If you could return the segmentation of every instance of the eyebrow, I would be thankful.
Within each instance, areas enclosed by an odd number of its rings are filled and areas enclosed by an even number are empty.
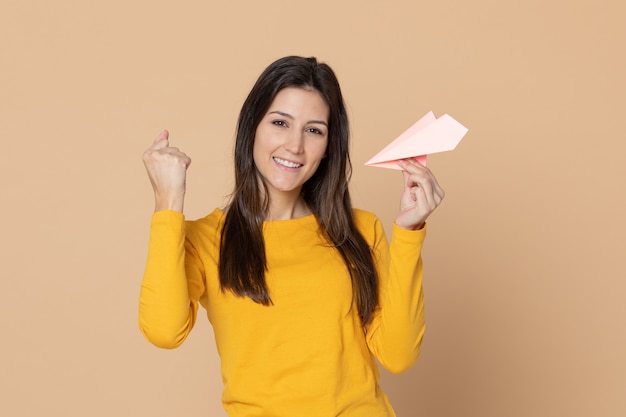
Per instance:
[[[267,114],[277,114],[279,115],[293,120],[294,118],[293,116],[287,113],[276,110],[277,111],[272,111]],[[327,127],[328,127],[328,123],[324,121],[318,120],[311,120],[307,123],[321,124]]]

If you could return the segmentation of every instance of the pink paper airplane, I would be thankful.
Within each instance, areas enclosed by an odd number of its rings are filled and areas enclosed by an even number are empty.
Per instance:
[[[422,164],[426,164],[426,156],[429,154],[453,150],[469,130],[450,116],[445,114],[437,118],[432,111],[424,116],[367,162],[365,165],[401,170],[400,166],[395,161],[400,159],[415,158]]]

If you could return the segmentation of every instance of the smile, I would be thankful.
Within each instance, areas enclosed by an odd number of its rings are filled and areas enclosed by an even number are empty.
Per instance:
[[[273,157],[273,160],[277,163],[283,166],[290,168],[298,168],[304,165],[288,161],[277,157]]]

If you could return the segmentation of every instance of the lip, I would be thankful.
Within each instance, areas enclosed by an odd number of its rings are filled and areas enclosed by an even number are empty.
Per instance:
[[[292,169],[296,169],[300,168],[305,165],[304,164],[294,161],[274,156],[272,158],[276,164],[283,168]]]

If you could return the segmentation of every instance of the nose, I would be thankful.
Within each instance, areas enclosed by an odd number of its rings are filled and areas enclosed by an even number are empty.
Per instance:
[[[285,149],[294,154],[299,154],[303,152],[304,148],[304,134],[294,129],[287,136],[285,143]]]

